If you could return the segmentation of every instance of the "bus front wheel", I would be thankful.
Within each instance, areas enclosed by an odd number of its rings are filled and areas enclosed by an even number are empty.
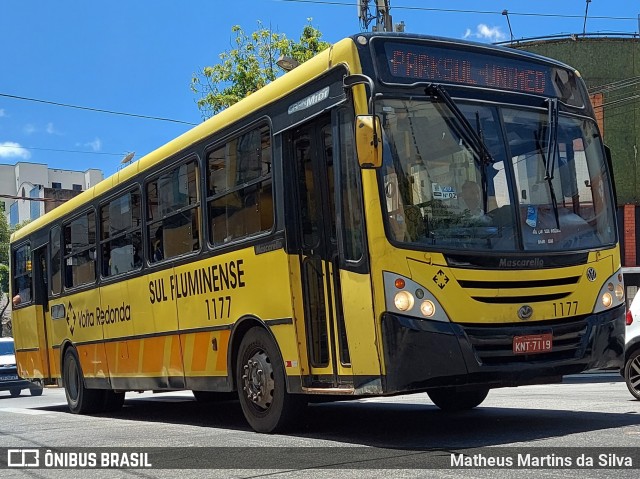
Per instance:
[[[63,370],[63,379],[66,398],[70,411],[75,414],[84,414],[98,411],[102,407],[104,399],[101,390],[85,388],[84,378],[77,352],[73,348],[69,348],[64,355]]]
[[[301,413],[306,403],[303,396],[290,394],[286,391],[285,370],[276,345],[267,332],[263,328],[256,327],[249,329],[241,342],[238,353],[238,360],[236,366],[236,382],[240,401],[243,412],[251,427],[257,432],[270,433],[281,431],[291,426]]]
[[[463,391],[458,390],[454,388],[435,388],[427,391],[428,396],[437,407],[444,411],[451,412],[471,409],[481,404],[488,395],[489,389],[482,389]]]

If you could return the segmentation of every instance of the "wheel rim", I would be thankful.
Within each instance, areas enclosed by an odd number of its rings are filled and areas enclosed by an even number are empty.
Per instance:
[[[273,368],[270,360],[264,351],[257,351],[254,355],[249,358],[243,368],[243,373],[242,377],[243,385],[243,390],[248,401],[256,409],[262,411],[266,410],[272,405],[275,385],[273,374]]]
[[[629,384],[633,389],[635,391],[640,395],[640,355],[635,357],[629,365]]]

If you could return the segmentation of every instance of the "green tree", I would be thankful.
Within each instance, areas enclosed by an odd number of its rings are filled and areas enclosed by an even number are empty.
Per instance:
[[[9,303],[8,293],[9,289],[9,249],[10,229],[6,217],[3,212],[0,211],[0,337],[3,336],[3,321],[4,315]],[[6,296],[6,302],[4,301]]]
[[[7,219],[3,212],[0,211],[0,264],[4,264],[8,265],[9,261],[9,243],[11,231],[8,224]]]
[[[2,321],[10,300],[8,296],[10,276],[9,265],[9,243],[11,233],[19,229],[31,221],[27,220],[11,228],[9,226],[6,218],[4,214],[0,211],[0,337],[3,336],[3,325]],[[4,301],[6,295],[6,303]]]
[[[219,54],[220,62],[215,65],[206,67],[192,76],[191,89],[198,96],[197,105],[204,119],[208,118],[248,96],[283,74],[284,70],[275,63],[281,56],[290,57],[301,63],[309,59],[330,46],[329,42],[321,41],[322,33],[311,24],[309,17],[298,41],[289,40],[285,34],[275,32],[258,22],[258,29],[249,35],[238,25],[232,27],[232,48]]]

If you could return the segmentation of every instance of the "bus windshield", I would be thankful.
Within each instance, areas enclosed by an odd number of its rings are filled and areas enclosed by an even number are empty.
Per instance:
[[[394,241],[443,250],[464,249],[501,251],[570,251],[607,246],[615,242],[615,221],[610,199],[612,195],[600,137],[592,120],[543,110],[462,102],[456,102],[457,116],[445,102],[428,99],[387,99],[380,100],[384,139],[384,157],[381,175],[381,191],[389,236]],[[479,149],[469,137],[479,138],[484,146]],[[459,113],[467,120],[461,121]]]

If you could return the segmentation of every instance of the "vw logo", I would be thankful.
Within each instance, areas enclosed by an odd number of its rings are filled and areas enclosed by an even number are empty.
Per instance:
[[[518,317],[522,320],[526,320],[531,318],[533,314],[533,308],[528,305],[524,305],[519,308],[518,313]]]
[[[587,270],[586,275],[588,280],[591,282],[595,281],[597,274],[595,269],[591,267],[590,266]]]

